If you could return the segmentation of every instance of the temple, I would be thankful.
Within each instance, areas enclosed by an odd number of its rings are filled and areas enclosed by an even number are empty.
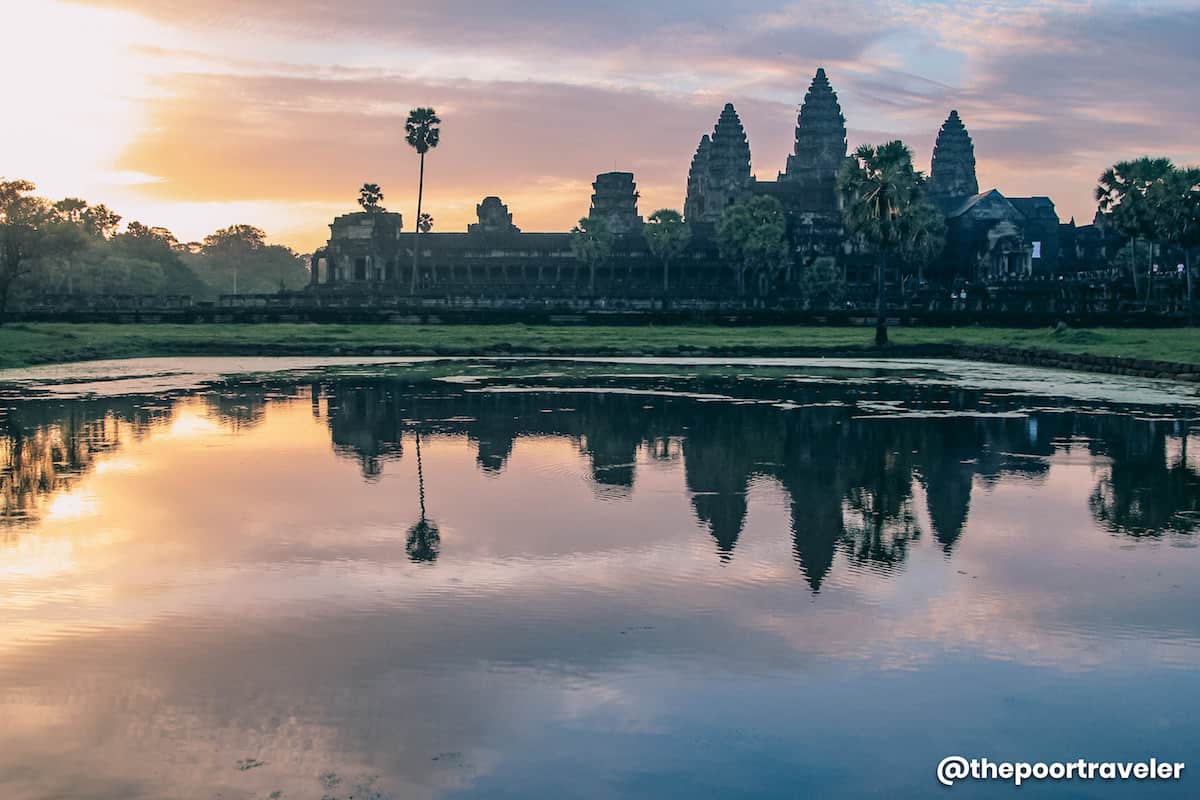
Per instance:
[[[785,213],[792,255],[790,269],[754,284],[758,302],[791,302],[800,296],[803,272],[819,258],[834,259],[851,287],[871,284],[875,259],[843,234],[836,176],[848,153],[846,119],[829,75],[820,67],[811,80],[797,114],[793,146],[775,180],[757,180],[752,170],[750,141],[733,103],[724,104],[711,131],[701,136],[687,173],[683,212],[693,234],[687,252],[675,262],[669,286],[679,299],[721,303],[737,295],[733,269],[723,260],[716,239],[717,226],[728,207],[753,196],[775,197]],[[422,296],[535,301],[539,298],[636,300],[658,297],[662,291],[662,268],[645,243],[634,173],[615,171],[596,175],[586,216],[603,220],[615,239],[612,252],[594,275],[574,257],[569,233],[525,233],[514,222],[514,215],[498,196],[487,196],[476,206],[477,218],[464,233],[438,232],[421,235],[421,272],[414,284]],[[1053,277],[1103,258],[1110,235],[1098,226],[1061,225],[1049,197],[1007,197],[995,188],[979,191],[974,142],[958,110],[952,110],[935,136],[927,195],[947,220],[946,246],[913,284],[991,283]],[[329,242],[312,256],[312,289],[318,291],[404,294],[411,285],[413,233],[403,232],[400,214],[362,212],[340,216],[331,224]],[[895,267],[886,280],[905,286],[911,277]]]

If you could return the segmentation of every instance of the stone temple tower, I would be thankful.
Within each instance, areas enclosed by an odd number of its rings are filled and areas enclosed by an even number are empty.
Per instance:
[[[742,123],[733,105],[728,102],[722,110],[711,137],[704,135],[693,159],[688,178],[688,192],[684,210],[686,218],[692,222],[717,223],[726,207],[743,196],[752,180],[750,148]]]
[[[930,196],[936,198],[966,197],[979,193],[973,143],[956,110],[952,110],[939,131],[933,152],[929,188]]]
[[[593,188],[589,216],[605,219],[611,232],[620,235],[640,232],[644,220],[637,213],[638,194],[633,173],[625,172],[609,172],[597,175]]]
[[[794,181],[814,187],[827,185],[832,189],[838,171],[847,154],[847,135],[844,117],[837,97],[823,68],[819,68],[806,94],[798,116],[793,154],[788,157],[785,171],[780,176],[780,181]]]

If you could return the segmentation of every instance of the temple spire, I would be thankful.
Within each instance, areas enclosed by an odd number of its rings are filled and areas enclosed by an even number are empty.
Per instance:
[[[718,221],[725,208],[739,199],[745,192],[752,180],[749,143],[740,119],[732,103],[726,103],[711,135],[702,137],[689,172],[685,216],[689,221],[714,223]]]
[[[704,134],[701,139],[690,166],[687,182],[687,191],[684,209],[684,216],[689,221],[701,221],[707,217],[706,204],[708,194],[709,176],[709,156],[711,149],[711,140],[709,134]]]
[[[957,110],[952,110],[940,129],[933,151],[929,189],[931,197],[965,197],[977,194],[979,190],[976,174],[976,164],[972,139],[959,116]]]
[[[780,179],[799,181],[810,184],[831,183],[847,154],[847,137],[844,117],[836,95],[823,68],[818,68],[805,97],[798,115],[793,154],[788,157],[786,168]]]

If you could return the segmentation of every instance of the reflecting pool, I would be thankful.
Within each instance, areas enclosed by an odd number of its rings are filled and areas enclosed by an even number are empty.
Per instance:
[[[1179,760],[1200,773],[1200,446],[1196,389],[1178,384],[945,362],[435,361],[401,362],[175,359],[0,372],[0,798],[701,798],[1010,797],[1006,784],[937,785],[934,768],[948,754],[1016,761]],[[1179,782],[1026,784],[1028,797],[1197,797],[1200,775]]]

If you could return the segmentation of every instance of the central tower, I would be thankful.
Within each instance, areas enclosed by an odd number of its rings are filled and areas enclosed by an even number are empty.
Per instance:
[[[798,116],[793,154],[788,157],[785,171],[779,175],[781,181],[795,181],[811,186],[833,185],[838,171],[847,154],[847,132],[840,104],[823,68],[819,67],[806,94]]]

